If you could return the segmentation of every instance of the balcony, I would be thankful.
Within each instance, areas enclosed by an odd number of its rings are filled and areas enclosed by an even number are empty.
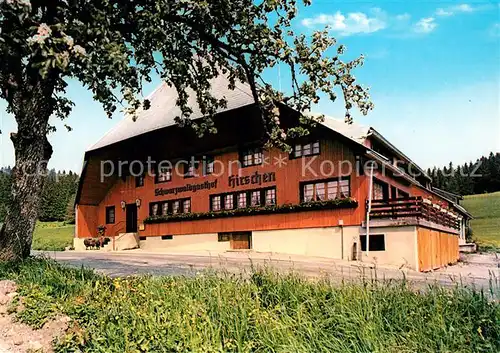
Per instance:
[[[436,204],[434,204],[429,200],[419,196],[394,199],[378,200],[372,200],[370,216],[370,226],[374,226],[411,225],[422,225],[431,227],[439,230],[450,231],[454,233],[458,233],[460,229],[460,219],[459,215]],[[368,207],[368,201],[365,206]]]

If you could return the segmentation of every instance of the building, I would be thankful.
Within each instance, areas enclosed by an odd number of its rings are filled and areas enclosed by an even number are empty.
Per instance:
[[[307,137],[290,142],[293,147],[291,154],[275,149],[264,150],[260,142],[263,135],[263,127],[248,87],[239,83],[234,91],[227,90],[228,82],[222,75],[212,83],[214,94],[219,97],[225,96],[229,104],[213,118],[219,133],[198,138],[191,129],[178,127],[173,120],[180,113],[175,104],[177,92],[163,83],[150,97],[151,108],[140,113],[136,123],[127,117],[86,152],[76,203],[76,220],[75,249],[84,249],[83,239],[96,236],[98,226],[106,225],[106,236],[113,239],[107,246],[114,250],[139,246],[148,250],[209,250],[250,249],[254,251],[309,255],[403,266],[422,271],[434,269],[457,261],[459,242],[468,214],[454,202],[432,189],[430,178],[406,156],[374,129],[329,118],[315,127]],[[280,109],[280,122],[283,127],[297,126],[299,113],[283,105]],[[189,105],[193,107],[193,117],[201,117],[195,99],[191,96]],[[371,210],[367,212],[370,190],[372,194]]]

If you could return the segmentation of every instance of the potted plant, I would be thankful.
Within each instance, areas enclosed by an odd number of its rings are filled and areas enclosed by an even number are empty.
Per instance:
[[[104,238],[106,230],[106,226],[102,225],[99,225],[97,228],[97,230],[99,242],[100,247],[102,247],[103,246]]]

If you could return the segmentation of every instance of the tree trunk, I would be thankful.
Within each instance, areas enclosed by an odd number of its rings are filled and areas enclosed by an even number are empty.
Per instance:
[[[30,95],[19,100],[22,106],[15,115],[18,126],[18,132],[10,135],[15,151],[15,165],[12,171],[11,201],[5,222],[0,232],[0,261],[17,260],[25,258],[30,255],[33,233],[37,217],[43,184],[47,169],[47,164],[52,154],[52,148],[47,139],[48,121],[51,114],[51,98],[52,90],[34,86],[30,91]]]

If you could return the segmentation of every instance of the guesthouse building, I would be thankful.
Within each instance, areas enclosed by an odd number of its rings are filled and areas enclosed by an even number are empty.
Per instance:
[[[105,226],[105,236],[111,239],[105,249],[118,250],[138,247],[151,251],[218,251],[235,250],[297,254],[408,267],[420,271],[427,271],[456,262],[466,223],[470,215],[454,201],[433,190],[429,176],[402,152],[375,130],[328,117],[314,127],[306,137],[289,141],[293,149],[290,153],[274,148],[265,148],[262,143],[263,129],[258,110],[247,85],[238,83],[235,90],[228,90],[228,81],[222,75],[212,83],[214,95],[219,98],[226,97],[228,104],[213,117],[218,133],[198,138],[192,129],[179,127],[174,119],[180,113],[176,103],[177,95],[174,89],[164,83],[151,94],[151,108],[140,113],[136,122],[127,116],[86,152],[76,200],[76,227],[74,245],[77,250],[85,250],[84,239],[97,237],[98,226]],[[285,129],[299,125],[299,113],[284,105],[280,105],[280,123]],[[194,119],[201,117],[195,97],[189,97]]]

